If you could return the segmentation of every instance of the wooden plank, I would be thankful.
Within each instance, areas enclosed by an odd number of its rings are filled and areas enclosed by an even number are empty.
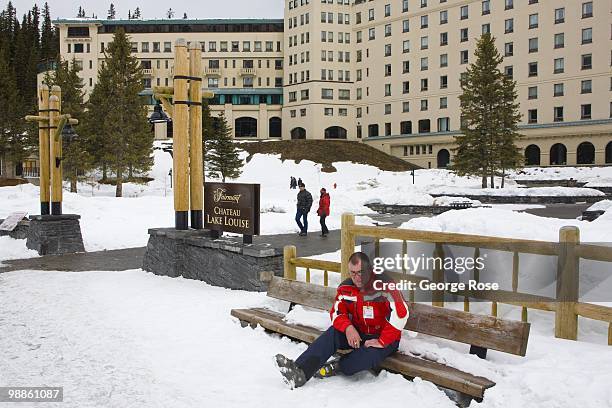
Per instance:
[[[405,327],[409,330],[463,343],[523,356],[526,352],[530,323],[499,319],[493,317],[409,302],[410,316]],[[267,296],[322,310],[329,310],[335,297],[336,289],[332,288],[274,277],[270,283]]]
[[[575,250],[577,255],[581,258],[592,260],[608,262],[612,262],[612,247],[606,246],[587,244],[578,244]]]
[[[579,258],[576,254],[575,249],[580,240],[579,228],[571,226],[561,227],[559,234],[560,250],[558,258],[557,283],[556,292],[557,302],[557,307],[555,317],[555,337],[573,340],[577,340],[578,326],[578,316],[575,311],[575,308],[578,300],[579,278]]]
[[[276,277],[270,282],[268,289],[268,296],[278,299],[322,310],[330,310],[336,294],[336,289],[329,287],[284,279]]]
[[[190,207],[192,214],[197,219],[192,219],[192,228],[201,229],[202,225],[203,198],[204,182],[203,157],[202,128],[202,104],[189,105],[189,165]],[[189,84],[189,100],[193,102],[202,102],[202,56],[200,42],[196,41],[192,41],[189,45],[189,76],[197,78],[200,80],[191,80]],[[196,211],[195,215],[192,211]]]
[[[297,250],[295,246],[285,246],[283,249],[284,276],[287,279],[292,280],[296,280],[296,269],[295,265],[291,262],[297,255]]]
[[[545,255],[557,255],[559,244],[555,242],[549,242],[530,240],[525,240],[495,237],[463,234],[425,231],[403,229],[387,227],[376,227],[356,225],[350,228],[350,232],[355,236],[371,237],[376,238],[414,241],[436,243],[444,243],[449,245],[453,245],[491,249],[512,252],[518,252]]]
[[[575,307],[575,312],[579,315],[588,318],[612,323],[612,307],[600,305],[585,303],[577,303]]]
[[[341,264],[337,262],[328,261],[305,258],[297,257],[299,258],[293,258],[289,260],[290,264],[296,267],[307,267],[312,269],[321,270],[325,270],[340,273]]]
[[[530,324],[525,322],[506,320],[484,315],[479,315],[462,311],[435,307],[417,303],[409,303],[410,316],[405,327],[409,330],[472,345],[500,351],[525,357],[530,327]]]
[[[42,208],[44,205],[48,209],[50,201],[50,132],[48,119],[49,117],[49,104],[50,90],[47,85],[41,85],[39,96],[39,104],[40,116],[44,117],[45,121],[39,123],[39,144],[40,176],[39,180],[40,188],[40,202],[45,204],[41,206],[41,214],[46,215],[42,212]]]
[[[343,213],[341,217],[341,280],[347,279],[349,276],[348,264],[350,256],[354,253],[355,247],[355,235],[351,233],[351,229],[355,226],[355,216],[350,213]]]
[[[173,157],[174,199],[174,207],[176,214],[175,228],[179,229],[187,229],[187,223],[183,224],[187,219],[180,217],[186,217],[189,210],[189,110],[188,104],[174,104],[173,111]],[[174,87],[174,102],[184,102],[188,101],[188,85],[185,77],[189,75],[189,68],[187,47],[187,43],[185,39],[181,38],[176,40],[175,45],[174,72],[176,77],[173,81]]]
[[[485,390],[495,385],[495,383],[485,378],[476,376],[436,362],[425,360],[409,355],[397,353],[389,357],[381,364],[382,368],[414,378],[418,377],[438,385],[476,397],[482,398]],[[235,309],[231,311],[231,315],[243,321],[253,324],[258,324],[267,329],[311,344],[322,332],[311,327],[286,323],[282,320],[285,315],[264,309]]]

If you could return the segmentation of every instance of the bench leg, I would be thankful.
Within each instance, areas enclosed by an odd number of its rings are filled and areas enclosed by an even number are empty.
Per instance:
[[[482,347],[472,345],[471,344],[469,353],[477,355],[478,357],[482,359],[486,359],[487,351],[487,349]]]

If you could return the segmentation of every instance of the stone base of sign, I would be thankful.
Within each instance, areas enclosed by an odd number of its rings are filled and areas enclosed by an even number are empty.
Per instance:
[[[30,249],[35,250],[41,255],[55,255],[82,252],[85,252],[79,221],[80,215],[66,214],[64,215],[36,215],[30,216],[30,223],[27,236],[26,246]]]
[[[260,273],[266,271],[272,272],[278,276],[283,276],[283,258],[282,249],[272,247],[268,244],[242,244],[242,237],[223,237],[216,239],[212,238],[209,230],[193,230],[179,231],[172,228],[155,228],[148,231],[150,236],[143,262],[143,269],[158,275],[177,277],[181,276],[190,279],[200,280],[215,286],[252,291],[267,291],[267,283],[260,281]]]
[[[27,237],[30,223],[27,219],[19,222],[13,231],[8,231],[0,230],[0,236],[8,236],[14,239],[26,239]],[[0,219],[0,224],[5,220]]]

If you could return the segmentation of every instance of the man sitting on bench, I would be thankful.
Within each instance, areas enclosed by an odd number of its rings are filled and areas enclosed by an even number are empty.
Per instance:
[[[338,287],[334,303],[330,311],[332,326],[320,336],[294,361],[280,354],[276,355],[276,362],[286,383],[293,388],[302,387],[313,375],[323,378],[339,374],[352,375],[360,371],[376,368],[388,356],[397,351],[402,332],[409,315],[407,304],[399,291],[376,290],[392,280],[384,274],[374,274],[371,262],[367,255],[361,252],[355,252],[349,259],[350,278],[341,283]],[[339,349],[355,349],[341,358],[327,363],[328,359]]]

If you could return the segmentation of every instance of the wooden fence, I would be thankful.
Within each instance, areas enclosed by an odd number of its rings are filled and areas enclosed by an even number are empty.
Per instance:
[[[492,237],[453,233],[434,232],[382,227],[356,225],[354,215],[347,213],[342,215],[341,246],[341,262],[334,262],[297,257],[296,246],[288,246],[284,247],[284,273],[286,278],[295,280],[297,267],[306,268],[305,281],[311,283],[311,270],[323,270],[323,286],[329,286],[329,273],[340,273],[342,281],[349,277],[348,261],[355,248],[355,240],[357,236],[374,238],[375,256],[378,256],[381,238],[402,241],[402,256],[407,253],[407,242],[412,241],[430,243],[434,244],[433,258],[445,258],[443,244],[474,248],[474,258],[478,258],[482,249],[496,250],[512,253],[512,290],[479,291],[471,290],[459,290],[454,293],[464,298],[464,311],[470,311],[470,298],[491,301],[491,314],[497,317],[497,308],[499,303],[522,307],[522,320],[527,322],[528,308],[555,312],[555,336],[559,338],[577,340],[578,326],[578,316],[608,322],[608,344],[612,346],[612,307],[578,301],[580,259],[592,260],[612,263],[612,247],[580,243],[579,229],[575,227],[563,227],[559,232],[559,242],[549,242]],[[518,292],[520,254],[558,256],[556,298]],[[436,283],[444,282],[444,270],[437,261],[430,278],[419,275],[393,272],[389,273],[393,278],[417,283],[426,279]],[[432,291],[432,305],[444,307],[444,290]],[[479,269],[473,268],[471,279],[480,282]],[[415,291],[409,291],[409,300],[414,301]]]

